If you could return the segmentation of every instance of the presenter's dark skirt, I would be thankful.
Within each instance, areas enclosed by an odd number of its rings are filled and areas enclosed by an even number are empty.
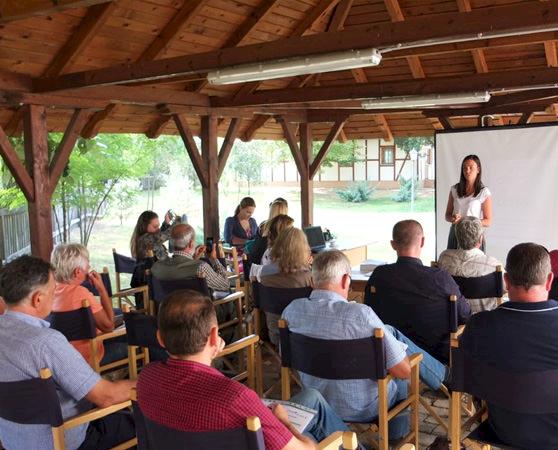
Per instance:
[[[450,228],[448,238],[447,249],[456,249],[458,248],[458,244],[455,232],[455,226],[453,223]],[[486,239],[484,235],[483,236],[483,240],[480,248],[484,253],[485,251]]]

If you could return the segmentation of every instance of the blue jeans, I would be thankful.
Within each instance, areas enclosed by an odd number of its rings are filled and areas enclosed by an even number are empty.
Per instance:
[[[397,329],[389,325],[385,325],[386,329],[399,341],[404,343],[408,346],[406,351],[408,356],[417,353],[423,353],[423,359],[419,365],[420,379],[433,390],[438,390],[443,382],[447,368],[440,362],[418,346]],[[389,439],[398,439],[404,437],[408,432],[410,428],[410,423],[409,412],[406,411],[401,413],[389,422]],[[407,380],[399,379],[394,379],[394,382],[388,385],[388,404],[389,408],[406,399],[408,392],[408,384]]]
[[[317,411],[316,415],[309,424],[304,432],[305,435],[311,437],[318,442],[324,439],[336,431],[347,431],[348,429],[344,422],[330,406],[318,390],[310,388],[303,390],[291,398],[290,401]]]

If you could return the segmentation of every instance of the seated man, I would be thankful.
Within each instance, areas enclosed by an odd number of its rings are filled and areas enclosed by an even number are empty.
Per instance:
[[[234,380],[229,379],[211,366],[211,362],[225,345],[219,335],[214,305],[209,299],[194,291],[184,290],[169,295],[161,304],[158,315],[158,338],[171,357],[166,363],[151,363],[142,370],[139,376],[137,392],[139,404],[145,417],[159,424],[177,430],[197,432],[224,430],[244,427],[248,416],[259,416],[262,426],[266,449],[270,450],[283,449],[291,450],[316,448],[312,439],[299,433],[288,420],[285,409],[277,405],[271,410],[264,405],[255,392]],[[316,440],[321,440],[333,432],[347,430],[345,424],[338,418],[318,392],[309,389],[290,399],[318,411],[317,415],[310,423],[307,430]]]
[[[98,334],[110,332],[115,328],[112,300],[107,291],[99,274],[94,271],[90,271],[89,253],[86,247],[80,244],[59,244],[54,249],[52,255],[52,263],[55,269],[56,284],[52,312],[64,312],[76,310],[81,308],[84,300],[88,300],[90,309],[94,319]],[[128,349],[125,336],[117,338],[98,343],[98,354],[103,365],[128,357]],[[91,365],[90,345],[88,340],[71,341],[71,343]],[[89,290],[81,285],[88,279],[99,293],[100,303]]]
[[[225,267],[218,261],[216,254],[216,245],[211,249],[207,249],[203,246],[195,247],[195,232],[192,226],[188,224],[180,223],[171,228],[170,240],[174,249],[172,258],[166,258],[158,261],[151,267],[151,273],[157,278],[163,280],[173,280],[198,277],[203,277],[207,280],[207,284],[209,288],[215,291],[229,292],[229,280],[228,280]],[[207,252],[209,264],[200,259],[202,255]]]
[[[393,229],[392,247],[397,253],[398,258],[396,263],[377,267],[370,277],[365,294],[365,304],[371,307],[382,321],[397,328],[419,346],[427,351],[440,361],[447,364],[449,360],[449,316],[447,312],[450,294],[457,295],[458,323],[463,325],[471,315],[470,307],[467,301],[461,294],[457,285],[449,273],[441,269],[424,266],[420,260],[420,256],[424,241],[423,229],[419,223],[413,220],[405,220],[397,223]],[[376,286],[377,292],[373,297],[368,286]]]
[[[453,276],[466,277],[480,277],[494,272],[497,266],[502,264],[496,259],[486,255],[480,248],[483,241],[483,227],[480,219],[473,217],[463,217],[455,226],[455,231],[459,249],[447,249],[440,254],[438,262],[438,267],[445,270]],[[467,299],[470,305],[473,314],[481,311],[495,309],[498,305],[498,298],[484,298],[480,299]]]
[[[52,265],[32,256],[22,256],[0,269],[0,293],[7,305],[7,312],[0,316],[0,382],[10,382],[39,377],[40,368],[49,368],[57,386],[63,417],[67,418],[86,411],[93,406],[90,402],[100,407],[105,407],[128,400],[130,390],[136,383],[128,380],[112,382],[100,378],[61,333],[51,329],[44,319],[51,311],[55,287]],[[67,450],[110,448],[135,436],[133,420],[128,412],[119,412],[87,424],[70,429],[65,432]],[[11,450],[44,449],[53,447],[51,427],[47,425],[20,425],[0,418],[0,440],[5,447]]]
[[[558,300],[547,300],[553,277],[548,253],[544,247],[531,243],[523,243],[512,248],[507,255],[504,279],[510,301],[491,311],[480,312],[470,319],[460,341],[460,347],[470,353],[472,357],[485,361],[495,368],[510,374],[532,372],[556,371],[558,367]],[[498,437],[507,444],[516,448],[545,450],[558,448],[558,414],[519,414],[488,404],[489,414],[489,421]],[[546,386],[534,386],[533,389],[542,389]]]
[[[347,301],[350,284],[351,265],[346,256],[338,250],[331,250],[320,253],[314,260],[312,267],[312,274],[315,288],[309,298],[295,300],[283,311],[283,317],[293,332],[321,339],[358,339],[372,336],[375,328],[385,329],[385,352],[388,371],[396,378],[395,382],[390,382],[388,403],[390,407],[407,397],[407,383],[404,379],[410,377],[411,369],[407,355],[415,353],[424,353],[424,358],[421,364],[421,377],[425,383],[436,391],[446,377],[447,368],[417,346],[397,330],[384,324],[367,305]],[[328,380],[301,373],[301,380],[304,387],[317,389],[345,421],[361,422],[374,420],[378,413],[378,390],[376,380]],[[408,416],[399,416],[390,422],[390,439],[402,438],[408,431]]]

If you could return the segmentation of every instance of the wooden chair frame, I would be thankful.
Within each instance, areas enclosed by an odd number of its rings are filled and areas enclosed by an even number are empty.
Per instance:
[[[65,420],[62,425],[56,427],[52,427],[52,433],[54,445],[54,450],[66,450],[64,432],[67,430],[107,416],[115,412],[131,407],[131,401],[126,401],[103,408],[98,407],[86,412]],[[111,450],[122,450],[137,446],[137,438],[132,439],[112,448]],[[45,379],[49,379],[52,375],[51,370],[47,368],[40,369],[40,378]]]
[[[149,293],[149,289],[148,285],[140,286],[133,288],[129,288],[121,290],[119,287],[120,283],[118,280],[117,285],[117,292],[112,293],[111,299],[117,299],[118,301],[119,308],[122,309],[124,302],[129,305],[135,307],[135,303],[128,298],[132,296],[137,293],[142,293],[144,299],[144,308],[137,310],[139,311],[143,311],[151,313]],[[109,268],[105,266],[102,272],[110,276]]]
[[[377,446],[379,450],[388,450],[389,446],[388,432],[389,430],[389,420],[395,417],[407,408],[411,407],[411,430],[405,437],[400,440],[401,444],[410,443],[418,448],[419,442],[419,400],[420,396],[419,385],[419,365],[424,355],[416,353],[410,356],[409,359],[411,367],[410,386],[407,399],[399,403],[390,410],[388,406],[388,383],[395,378],[389,373],[385,378],[377,379],[378,389],[378,415],[377,424],[373,422],[370,426],[372,431],[378,431],[378,438]],[[287,400],[291,397],[290,386],[290,379],[291,369],[287,367],[281,367],[281,392],[282,400]],[[384,331],[378,328],[374,330],[374,337],[383,339],[384,335]],[[279,328],[287,328],[288,324],[282,318],[279,322]]]
[[[343,432],[339,431],[332,434],[317,444],[317,450],[338,450],[341,448],[345,450],[357,450],[358,446],[357,436],[354,432],[348,431]],[[256,432],[261,429],[261,422],[258,416],[251,416],[246,419],[246,428],[250,431]],[[137,392],[136,388],[132,388],[130,394],[130,402],[137,402]],[[405,450],[414,450],[414,446],[413,447],[409,447]]]
[[[228,267],[229,266],[232,269],[230,275],[228,276],[229,280],[235,280],[235,291],[237,292],[241,291],[242,287],[241,274],[240,272],[239,257],[237,248],[233,246],[231,247],[227,247],[223,246],[222,242],[219,242],[218,247],[219,252],[220,256],[224,257]]]

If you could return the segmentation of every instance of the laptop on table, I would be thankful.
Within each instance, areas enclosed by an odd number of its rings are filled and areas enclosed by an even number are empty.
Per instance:
[[[323,234],[321,226],[312,226],[310,227],[303,228],[304,233],[306,234],[309,245],[311,249],[312,253],[318,253],[326,249],[326,243]]]

